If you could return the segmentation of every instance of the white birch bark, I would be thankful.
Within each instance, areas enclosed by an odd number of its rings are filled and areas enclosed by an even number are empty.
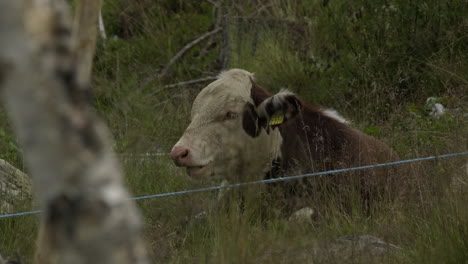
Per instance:
[[[102,5],[102,0],[78,0],[74,19],[73,30],[73,44],[77,45],[74,51],[74,57],[77,67],[77,81],[80,87],[84,88],[88,87],[88,83],[91,78],[92,63],[94,55],[96,41],[101,7]]]
[[[34,182],[38,201],[44,211],[37,252],[36,263],[147,263],[146,254],[140,236],[141,226],[139,213],[123,185],[122,172],[111,148],[110,135],[104,124],[97,119],[89,104],[88,87],[89,81],[80,76],[78,62],[83,63],[73,56],[72,34],[64,0],[35,0],[25,9],[19,6],[20,1],[14,1],[0,1],[0,91],[14,125],[20,143],[25,153],[25,161]]]
[[[103,40],[106,40],[107,37],[104,23],[102,15],[102,12],[100,12],[99,15],[99,29],[100,35]]]

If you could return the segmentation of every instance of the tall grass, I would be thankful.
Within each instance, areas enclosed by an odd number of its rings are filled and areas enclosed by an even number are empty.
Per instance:
[[[393,147],[403,159],[467,150],[468,126],[466,112],[468,105],[468,16],[468,4],[464,0],[444,1],[357,0],[353,1],[245,1],[229,1],[229,66],[243,68],[255,73],[258,82],[273,92],[287,87],[309,102],[335,108],[352,121],[353,126],[384,141]],[[202,193],[142,201],[138,203],[145,217],[145,236],[150,254],[155,263],[284,263],[314,261],[320,263],[342,263],[336,257],[319,250],[320,246],[342,235],[355,234],[375,235],[402,248],[398,254],[379,259],[367,260],[356,256],[348,262],[397,263],[465,263],[468,259],[468,214],[466,186],[468,176],[462,169],[468,161],[466,157],[413,164],[410,177],[417,174],[415,198],[404,205],[384,205],[370,218],[362,213],[358,199],[351,201],[355,209],[351,214],[343,214],[335,200],[336,194],[328,192],[322,205],[313,200],[303,202],[323,207],[319,220],[302,223],[291,222],[279,208],[265,206],[264,186],[253,186],[244,191],[233,190],[221,205],[217,200],[217,193]],[[220,69],[219,53],[224,46],[220,43],[209,47],[207,55],[199,56],[205,42],[194,48],[172,67],[168,76],[161,80],[153,78],[168,60],[186,44],[211,28],[214,22],[213,5],[203,1],[154,1],[106,0],[103,11],[109,39],[99,43],[95,60],[93,81],[96,108],[112,130],[116,151],[125,153],[168,152],[188,124],[191,101],[203,85],[162,89],[162,85],[216,74]],[[188,179],[183,170],[174,167],[167,155],[145,160],[121,156],[128,186],[135,196],[166,192],[217,184],[197,182]],[[37,226],[36,216],[0,220],[0,253],[13,256],[18,249],[25,260],[31,260]],[[5,116],[1,111],[0,120],[0,156],[21,167],[21,158]],[[444,105],[452,111],[439,119],[432,118],[424,103],[429,96],[441,97]]]

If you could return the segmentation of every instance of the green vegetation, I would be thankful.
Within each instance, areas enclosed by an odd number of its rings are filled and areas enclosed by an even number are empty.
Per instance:
[[[217,11],[208,1],[142,0],[105,0],[103,13],[108,39],[99,41],[94,66],[93,84],[96,109],[110,127],[115,140],[115,150],[120,153],[168,152],[188,124],[191,102],[204,83],[180,87],[163,87],[169,84],[216,75],[225,63],[220,55],[228,42],[227,67],[238,67],[255,72],[258,82],[272,91],[287,88],[299,94],[306,101],[334,108],[352,121],[353,126],[388,143],[405,159],[468,150],[468,3],[464,0],[445,1],[427,0],[405,1],[401,0],[309,1],[276,0],[256,1],[224,1],[223,8],[229,11],[227,32],[215,35],[208,47],[209,38],[195,46],[173,65],[165,78],[157,79],[158,72],[183,46],[214,27]],[[242,212],[235,206],[209,211],[205,218],[192,218],[198,213],[213,205],[217,193],[204,193],[147,200],[137,202],[144,214],[146,243],[155,263],[279,263],[301,262],[296,250],[311,247],[345,234],[373,234],[401,247],[401,254],[381,259],[381,263],[466,263],[468,259],[468,223],[466,157],[412,164],[413,172],[422,176],[416,183],[420,191],[418,200],[407,209],[383,207],[370,219],[358,212],[345,216],[331,203],[319,223],[293,224],[286,217],[274,214],[266,221],[262,218],[255,194],[264,186],[250,187]],[[193,182],[165,156],[142,159],[122,156],[128,186],[135,196],[166,192],[217,184]],[[27,261],[32,255],[37,224],[34,215],[0,220],[0,253],[13,256],[18,249]],[[21,168],[21,155],[5,113],[0,110],[0,157]],[[432,95],[450,111],[439,119],[430,115],[425,103]],[[28,210],[28,205],[16,211]],[[239,203],[233,198],[232,205]]]

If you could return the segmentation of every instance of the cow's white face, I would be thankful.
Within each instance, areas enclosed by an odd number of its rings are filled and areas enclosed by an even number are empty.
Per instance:
[[[251,95],[253,75],[245,70],[234,69],[221,74],[218,79],[202,90],[194,101],[191,114],[191,122],[181,138],[172,149],[171,155],[176,165],[186,167],[188,175],[195,178],[220,178],[232,181],[255,179],[263,176],[269,169],[272,161],[279,156],[282,139],[278,129],[259,129],[257,110],[261,107],[256,107]],[[245,131],[246,123],[257,126],[254,132]]]

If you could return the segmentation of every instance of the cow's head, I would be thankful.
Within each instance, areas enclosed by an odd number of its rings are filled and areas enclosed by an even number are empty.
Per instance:
[[[301,104],[294,94],[286,91],[282,91],[273,96],[253,82],[253,74],[239,69],[233,69],[220,74],[217,80],[211,83],[200,92],[194,101],[191,114],[191,122],[181,138],[172,149],[171,156],[177,166],[186,167],[188,175],[195,178],[223,178],[229,180],[240,180],[251,179],[267,172],[273,160],[281,155],[280,150],[282,139],[279,131],[276,127],[293,118],[299,113]]]

